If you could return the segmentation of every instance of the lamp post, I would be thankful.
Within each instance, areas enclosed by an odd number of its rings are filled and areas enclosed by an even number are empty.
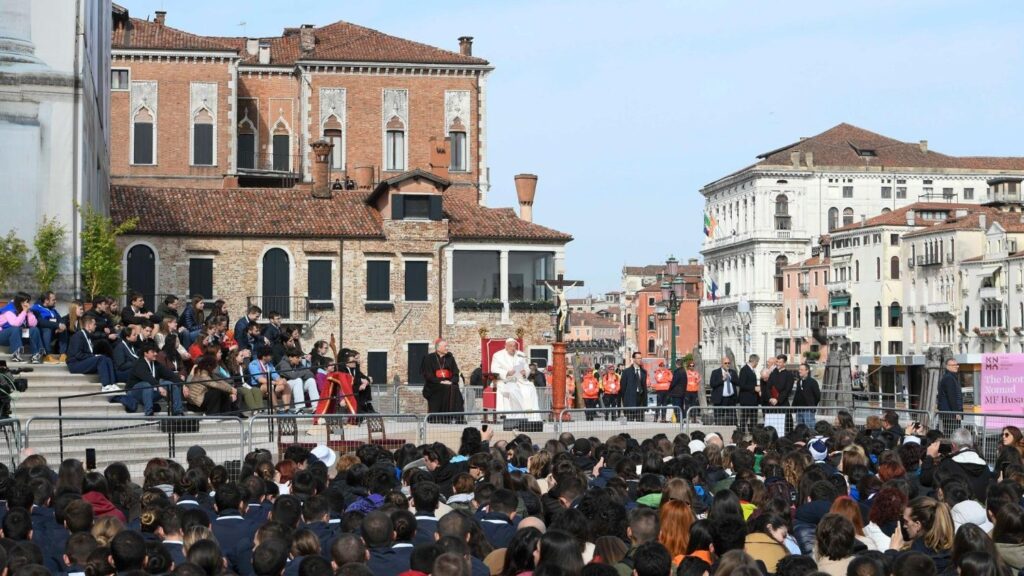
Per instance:
[[[666,278],[661,284],[661,291],[662,303],[671,316],[671,324],[670,328],[671,334],[671,370],[675,369],[677,357],[676,340],[676,316],[681,306],[683,295],[684,279],[679,275],[678,260],[671,256],[666,260]]]

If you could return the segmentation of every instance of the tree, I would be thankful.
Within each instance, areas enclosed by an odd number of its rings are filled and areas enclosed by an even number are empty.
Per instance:
[[[66,228],[55,219],[45,217],[42,223],[38,228],[33,241],[35,252],[31,260],[33,271],[38,288],[42,292],[50,291],[59,274],[60,268],[64,255],[64,244],[67,233]]]
[[[26,263],[29,251],[26,242],[16,236],[15,231],[11,229],[6,236],[0,238],[0,290],[5,293],[11,280],[20,274]]]
[[[82,279],[86,297],[90,299],[102,294],[118,294],[121,284],[121,261],[116,241],[117,237],[134,229],[138,219],[132,219],[115,226],[109,217],[97,212],[90,207],[79,207],[83,220],[81,236],[82,248]]]

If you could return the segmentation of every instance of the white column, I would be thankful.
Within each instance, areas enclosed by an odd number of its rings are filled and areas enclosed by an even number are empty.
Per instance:
[[[508,288],[508,279],[509,275],[508,264],[508,258],[509,254],[507,248],[500,251],[499,265],[500,291],[500,298],[503,305],[502,309],[501,324],[510,324],[510,310]]]
[[[445,249],[445,285],[444,289],[445,293],[445,302],[444,300],[446,324],[451,325],[455,323],[454,312],[453,285],[453,257],[454,249],[450,247]]]

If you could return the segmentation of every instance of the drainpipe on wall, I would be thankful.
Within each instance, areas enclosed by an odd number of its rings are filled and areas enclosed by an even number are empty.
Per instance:
[[[339,318],[338,331],[338,342],[343,342],[344,302],[344,285],[343,281],[344,273],[344,239],[339,237],[339,267],[338,271],[339,283],[339,297],[338,314]],[[337,358],[333,359],[336,363]]]
[[[443,296],[444,277],[443,254],[444,249],[453,243],[449,240],[440,245],[437,250],[438,258],[438,290],[438,337],[443,337],[443,333],[444,319],[446,311],[446,305],[442,298]]]

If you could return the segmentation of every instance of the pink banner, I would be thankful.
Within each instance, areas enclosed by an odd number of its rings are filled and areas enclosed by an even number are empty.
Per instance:
[[[981,408],[984,413],[1017,414],[1024,415],[1024,354],[983,354],[980,388]],[[1021,421],[1017,419],[986,418],[985,428],[997,428],[1006,425],[1013,425],[1021,427]]]

